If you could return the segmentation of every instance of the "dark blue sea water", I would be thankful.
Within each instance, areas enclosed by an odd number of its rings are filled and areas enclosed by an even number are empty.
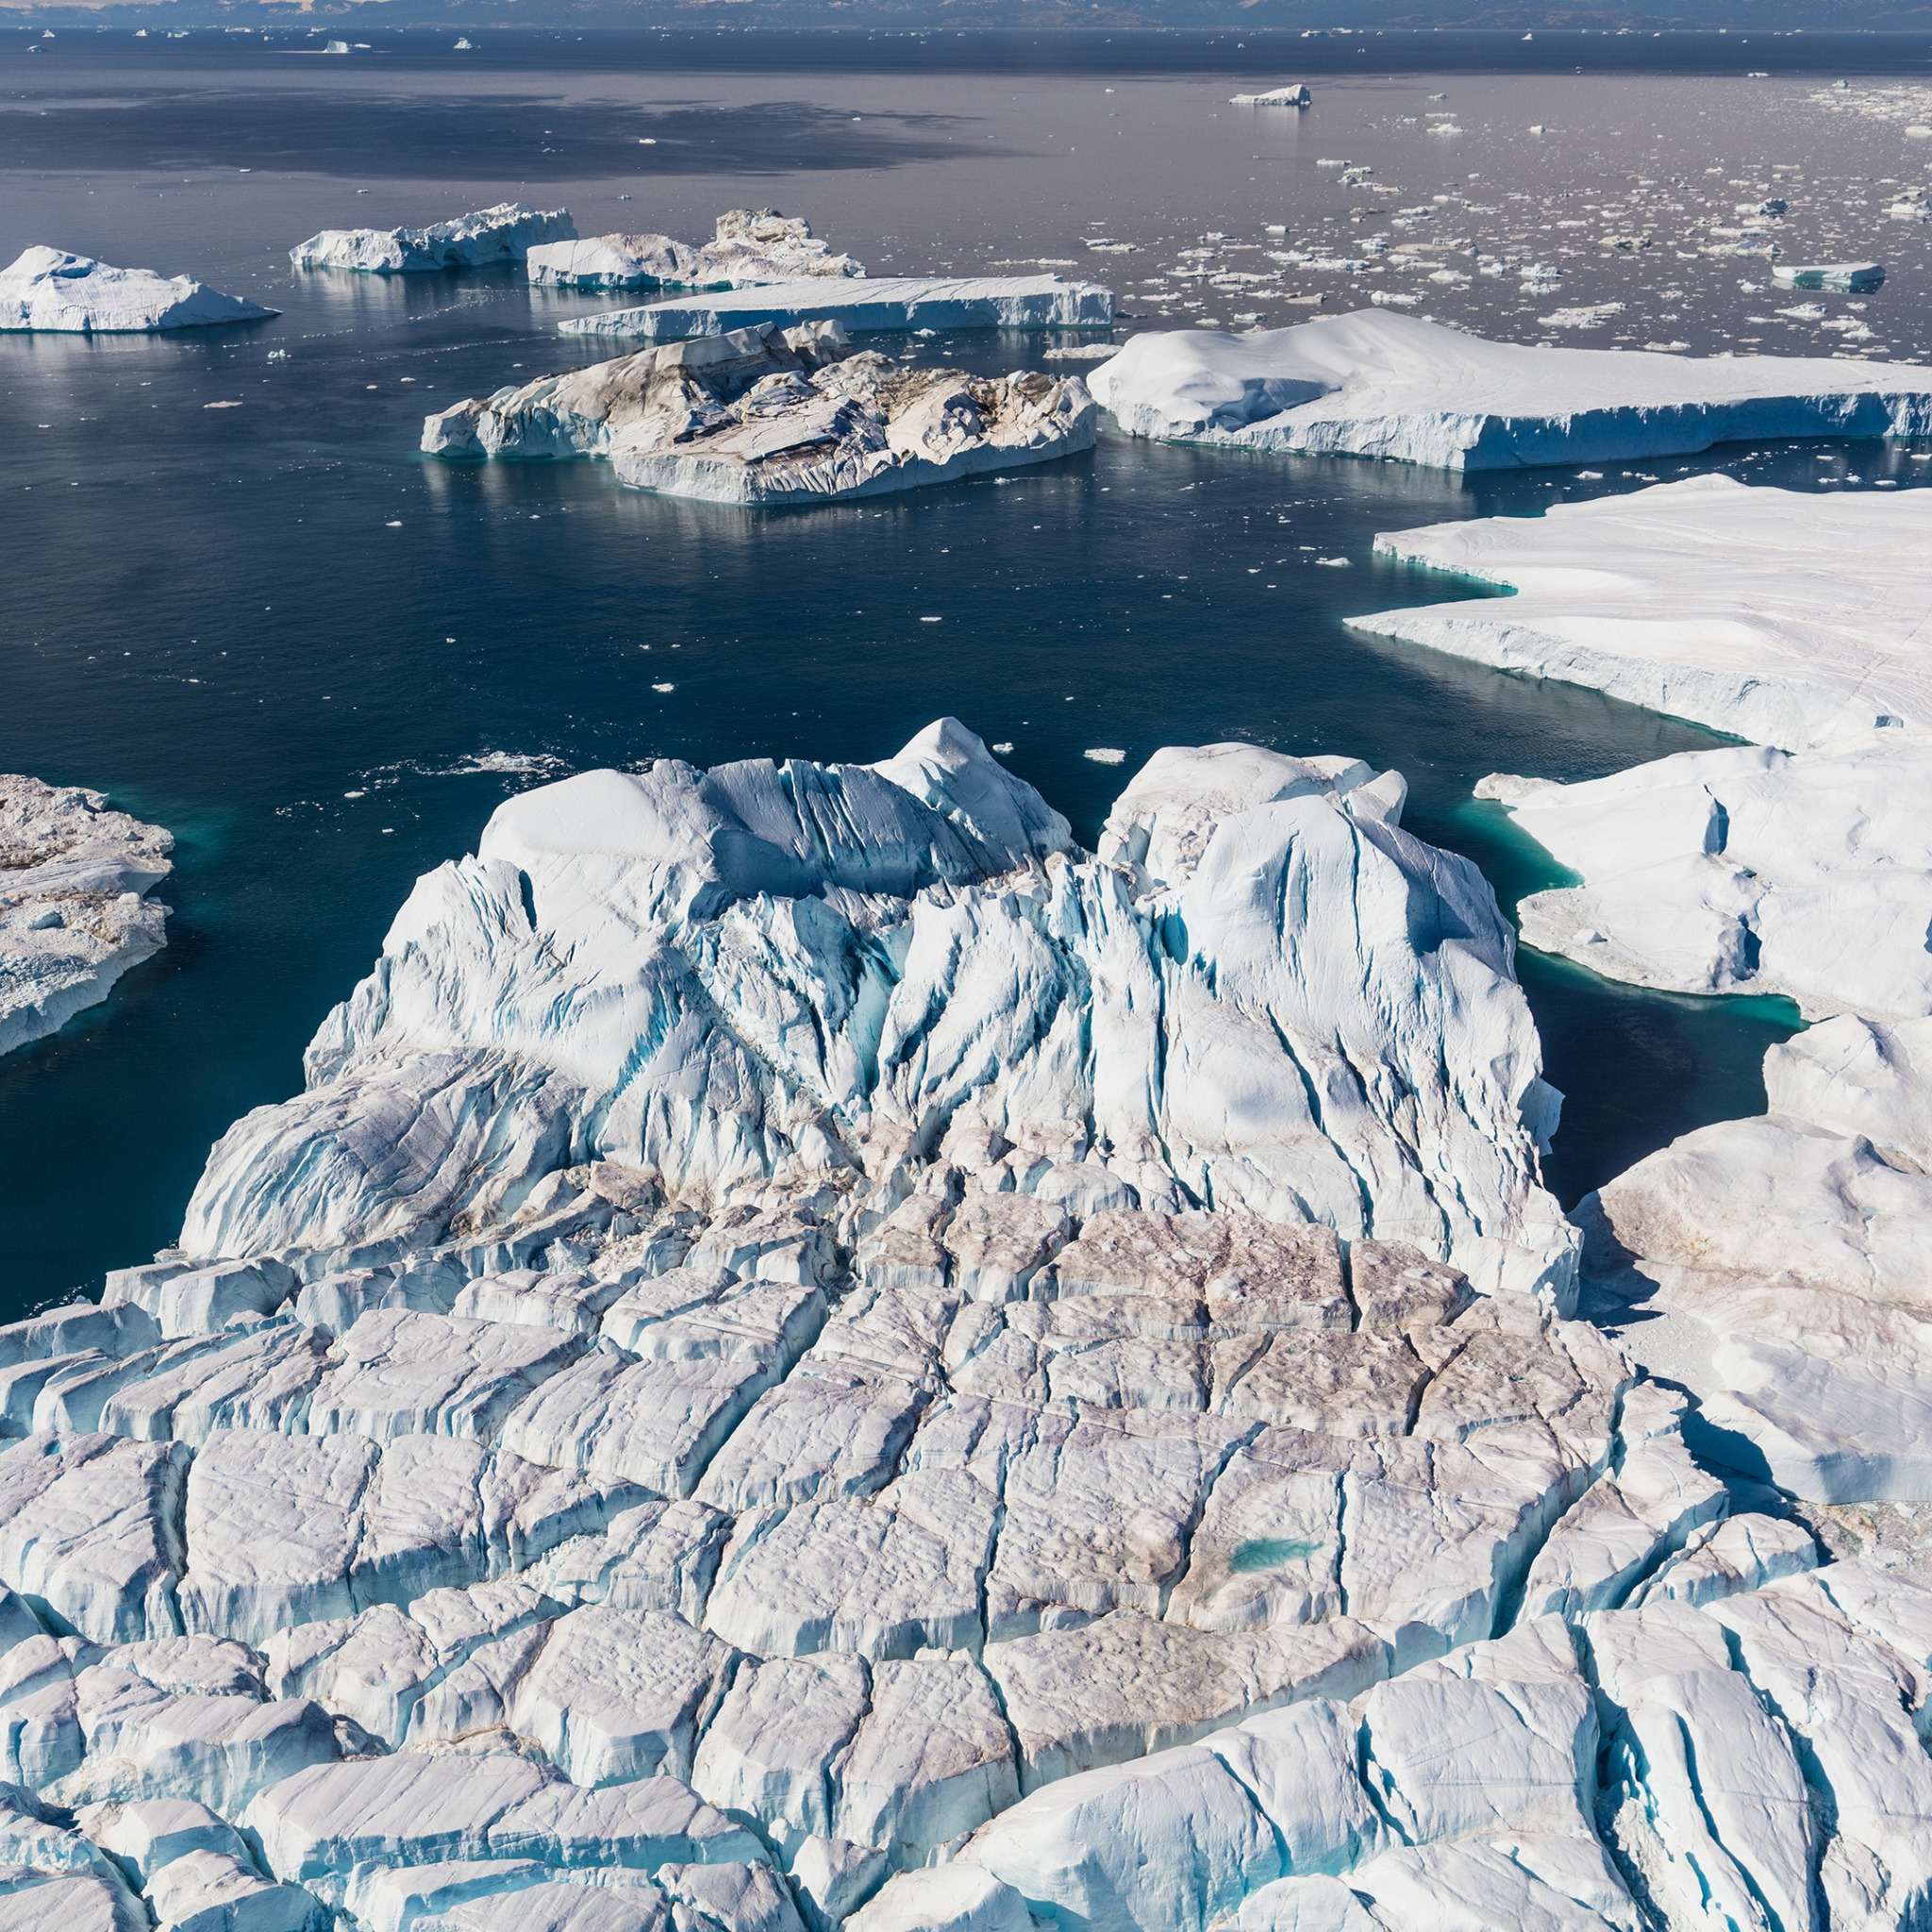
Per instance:
[[[1071,257],[1092,223],[1145,242],[1141,256],[1080,258],[1080,272],[1150,277],[1194,232],[1337,219],[1333,184],[1313,159],[1384,143],[1419,195],[1478,171],[1557,196],[1669,87],[1697,91],[1717,129],[1672,127],[1676,170],[1766,168],[1794,142],[1808,182],[1877,175],[1863,148],[1898,129],[1799,112],[1817,75],[1762,81],[1425,74],[1339,80],[1289,133],[1224,118],[1225,94],[1256,75],[709,64],[660,70],[639,46],[492,53],[488,69],[423,46],[341,60],[227,41],[135,43],[65,36],[41,58],[0,42],[0,259],[37,241],[203,277],[285,311],[258,328],[151,339],[1,338],[0,768],[92,786],[178,837],[170,948],[61,1036],[0,1061],[0,1317],[80,1288],[170,1241],[210,1141],[241,1111],[295,1090],[307,1038],[368,965],[413,877],[464,849],[506,791],[564,771],[656,756],[878,758],[941,712],[965,718],[1091,837],[1126,774],[1158,744],[1234,738],[1399,765],[1411,782],[1410,827],[1479,859],[1507,905],[1555,875],[1470,788],[1494,769],[1574,778],[1712,741],[1707,734],[1591,695],[1349,637],[1340,618],[1446,589],[1370,554],[1375,531],[1641,486],[1631,472],[1464,480],[1391,465],[1246,457],[1140,444],[1108,432],[1092,456],[882,503],[762,514],[627,493],[597,464],[441,465],[414,454],[425,409],[597,354],[552,326],[584,300],[540,300],[508,272],[385,280],[290,275],[285,249],[321,225],[424,220],[515,193],[572,205],[586,234],[620,225],[700,235],[723,208],[776,203],[878,267]],[[1691,1124],[1760,1108],[1759,1057],[1795,1020],[1787,1008],[1645,995],[1525,957],[1551,1077],[1571,1095],[1550,1177],[1570,1200]],[[1589,258],[1562,300],[1601,300],[1595,277],[1621,274],[1632,312],[1703,275],[1702,334],[1742,330],[1752,302],[1706,261],[1606,266]],[[1646,474],[1718,467],[1809,490],[1826,474],[1913,480],[1902,451],[1732,450]],[[1396,109],[1453,89],[1472,133],[1455,166],[1405,142]],[[1897,287],[1865,310],[1902,355],[1925,322],[1914,233]],[[1039,341],[964,336],[913,345],[919,355],[1003,370],[1037,358]],[[1573,129],[1561,167],[1475,131],[1541,120]],[[1462,317],[1507,333],[1509,313],[1469,307]]]

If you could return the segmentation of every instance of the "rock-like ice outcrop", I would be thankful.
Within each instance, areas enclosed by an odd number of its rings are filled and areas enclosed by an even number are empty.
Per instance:
[[[1862,740],[1793,754],[1757,746],[1678,755],[1605,778],[1568,785],[1495,774],[1477,785],[1477,795],[1504,801],[1518,824],[1579,878],[1579,884],[1533,893],[1519,906],[1523,942],[1631,983],[1692,993],[1776,993],[1793,998],[1808,1020],[1852,1011],[1881,1018],[1932,1016],[1932,737],[1884,730]]]
[[[1352,629],[1423,645],[1506,670],[1574,683],[1757,742],[1795,751],[1893,725],[1932,726],[1932,659],[1924,641],[1932,607],[1932,581],[1919,561],[1932,542],[1932,492],[1838,496],[1752,488],[1716,475],[1552,508],[1540,517],[1489,517],[1378,537],[1382,554],[1516,591],[1514,597],[1424,606],[1349,619]]]
[[[108,808],[105,795],[79,788],[50,786],[30,776],[0,774],[0,1054],[54,1032],[76,1012],[102,1001],[120,975],[164,946],[166,908],[145,896],[170,874],[173,839],[167,832]]]
[[[339,268],[376,274],[421,273],[525,259],[534,245],[575,241],[576,228],[568,209],[540,210],[513,201],[417,228],[324,230],[290,250],[290,259],[298,269]]]
[[[0,330],[76,333],[145,333],[268,319],[280,312],[211,289],[185,275],[168,278],[145,269],[123,269],[48,246],[29,247],[0,274]]]
[[[838,282],[820,275],[808,279],[692,296],[679,300],[575,317],[558,325],[564,333],[639,337],[665,341],[723,334],[761,325],[791,326],[832,320],[855,334],[970,328],[1109,328],[1115,319],[1113,291],[1094,284],[1063,282],[1056,275],[971,278],[861,277]]]
[[[1757,356],[1708,358],[1494,342],[1419,318],[1371,308],[1276,330],[1236,335],[1192,330],[1138,334],[1088,378],[1096,397],[1131,434],[1253,449],[1372,456],[1457,470],[1491,469],[1691,452],[1738,439],[1806,436],[1902,436],[1932,434],[1932,369]]]
[[[675,288],[716,291],[793,282],[820,276],[863,276],[863,267],[849,255],[832,255],[805,221],[770,210],[737,209],[718,217],[714,241],[695,247],[658,234],[617,234],[541,243],[529,249],[525,258],[530,281],[539,285],[615,291]]]
[[[820,322],[782,332],[773,325],[673,343],[463,402],[426,419],[421,446],[426,453],[456,457],[601,456],[626,485],[710,501],[764,504],[806,503],[887,492],[1069,454],[1092,446],[1097,412],[1081,381],[1024,372],[990,379],[949,369],[910,369],[877,354],[854,355],[839,325]]]

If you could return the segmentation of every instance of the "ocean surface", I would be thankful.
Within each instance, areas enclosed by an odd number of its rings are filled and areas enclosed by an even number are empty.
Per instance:
[[[572,208],[582,233],[652,228],[701,240],[726,208],[776,205],[881,272],[1047,263],[1117,287],[1131,328],[1264,313],[1274,325],[1358,306],[1370,290],[1510,340],[1932,357],[1932,226],[1886,210],[1931,182],[1932,61],[1924,38],[1433,36],[1028,42],[1023,37],[612,35],[400,33],[361,25],[368,46],[326,57],[320,34],[0,33],[0,262],[38,242],[199,278],[283,311],[258,326],[141,339],[1,338],[0,769],[93,787],[177,837],[169,948],[59,1036],[0,1060],[0,1319],[65,1297],[170,1241],[210,1142],[242,1111],[297,1090],[302,1046],[373,958],[414,876],[464,850],[509,791],[571,771],[657,757],[876,758],[941,713],[962,717],[1091,838],[1124,779],[1158,744],[1236,739],[1398,766],[1410,782],[1409,828],[1477,859],[1506,904],[1561,876],[1471,787],[1498,769],[1574,779],[1716,741],[1600,696],[1350,637],[1344,615],[1457,593],[1444,580],[1371,556],[1375,532],[1617,491],[1711,468],[1808,491],[1916,484],[1930,467],[1875,444],[1753,446],[1582,479],[1573,470],[1466,479],[1398,466],[1195,451],[1104,435],[1091,456],[865,505],[761,513],[624,491],[601,464],[447,465],[415,453],[424,412],[601,353],[553,325],[611,298],[540,295],[508,271],[386,279],[290,271],[287,248],[322,226],[420,223],[511,196]],[[1519,963],[1566,1108],[1548,1177],[1568,1202],[1690,1126],[1762,1108],[1759,1058],[1797,1020],[1783,1003],[1641,994],[1526,954]],[[1758,204],[1775,194],[1785,255],[1884,260],[1890,278],[1870,296],[1797,298],[1767,290]],[[1037,363],[1052,339],[965,334],[880,346],[990,371]],[[1307,75],[1317,102],[1303,115],[1235,108],[1227,95]],[[1481,261],[1524,249],[1560,278],[1531,290]]]

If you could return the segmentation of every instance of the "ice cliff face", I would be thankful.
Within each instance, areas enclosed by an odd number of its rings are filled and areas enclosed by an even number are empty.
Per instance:
[[[1496,343],[1449,326],[1380,309],[1364,310],[1239,336],[1193,330],[1138,334],[1089,377],[1096,396],[1131,434],[1257,449],[1373,456],[1450,469],[1489,469],[1692,452],[1724,441],[1761,437],[1924,435],[1932,431],[1932,371],[1768,357],[1707,358]]]
[[[715,240],[697,248],[662,235],[608,235],[583,240],[544,243],[529,249],[525,260],[532,284],[601,290],[675,288],[727,290],[813,278],[863,275],[863,268],[851,255],[831,255],[824,242],[813,239],[808,223],[768,209],[736,209],[717,218]]]
[[[145,333],[266,319],[279,312],[209,289],[187,276],[166,278],[147,270],[125,270],[50,247],[30,247],[0,273],[0,330],[76,333]]]
[[[914,488],[1001,467],[1043,460],[1091,447],[1097,412],[1078,378],[1055,379],[1030,371],[987,379],[951,369],[908,369],[875,353],[855,355],[837,323],[815,323],[782,332],[770,325],[670,344],[470,400],[426,419],[421,446],[426,453],[456,457],[601,456],[626,485],[712,501],[774,504],[823,501]]]
[[[291,260],[298,269],[338,268],[375,274],[425,273],[525,259],[532,245],[575,241],[576,228],[567,209],[539,210],[513,201],[419,228],[324,230],[291,250]]]
[[[53,1033],[76,1012],[102,1001],[121,974],[165,945],[165,908],[145,896],[171,873],[169,833],[108,808],[104,795],[80,788],[55,788],[26,775],[0,774],[0,1054]]]

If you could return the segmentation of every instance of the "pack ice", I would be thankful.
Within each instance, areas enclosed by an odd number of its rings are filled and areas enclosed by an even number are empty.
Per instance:
[[[532,245],[575,241],[576,229],[568,209],[539,210],[514,201],[417,228],[323,230],[291,250],[290,258],[298,269],[339,268],[375,274],[425,273],[525,259]]]
[[[1348,619],[1353,629],[1423,645],[1503,669],[1584,686],[1758,743],[1796,752],[1886,727],[1932,728],[1932,578],[1923,560],[1932,549],[1932,491],[1833,495],[1750,487],[1712,475],[1582,503],[1556,505],[1541,516],[1477,519],[1377,537],[1379,554],[1515,591],[1511,597],[1437,604]]]
[[[1062,282],[1056,275],[1031,276],[967,278],[858,277],[843,283],[825,277],[703,294],[643,307],[606,310],[573,318],[558,325],[563,333],[640,337],[665,341],[726,333],[758,325],[792,326],[812,322],[834,321],[852,333],[877,333],[963,328],[1109,328],[1114,319],[1114,294],[1099,285]]]
[[[735,209],[718,218],[713,241],[697,248],[662,235],[610,234],[589,239],[543,242],[528,250],[525,261],[532,284],[601,290],[637,290],[665,287],[727,290],[811,278],[863,275],[862,266],[850,255],[832,255],[824,242],[813,239],[808,223],[768,209]]]
[[[0,774],[0,1054],[53,1033],[76,1012],[102,1001],[120,975],[164,946],[166,908],[145,896],[171,873],[169,833],[108,808],[105,795],[80,788],[50,786],[31,776]]]
[[[1094,855],[952,721],[879,763],[590,773],[506,804],[469,858],[419,883],[371,975],[318,1033],[303,1096],[241,1121],[213,1153],[177,1249],[0,1337],[0,1914],[10,1924],[429,1932],[793,1932],[808,1929],[1607,1926],[1910,1924],[1932,1882],[1932,1776],[1914,1725],[1932,1674],[1932,1592],[1857,1562],[1829,1563],[1786,1514],[1740,1509],[1685,1448],[1685,1404],[1563,1308],[1569,1258],[1531,1145],[1555,1114],[1494,902],[1472,867],[1401,832],[1396,774],[1230,744],[1158,753],[1121,793]]]
[[[0,331],[89,333],[144,333],[266,319],[280,312],[210,289],[186,275],[169,278],[145,269],[122,269],[51,247],[28,247],[0,274]]]
[[[444,457],[532,458],[582,455],[607,458],[624,484],[711,501],[761,504],[807,503],[881,493],[1063,456],[1093,445],[1097,412],[1081,381],[1028,372],[984,379],[956,369],[908,368],[876,353],[856,354],[837,323],[818,323],[785,331],[767,325],[667,344],[458,404],[425,420],[421,448]]]
[[[1140,333],[1089,376],[1094,395],[1132,435],[1253,449],[1372,456],[1462,471],[1683,453],[1745,438],[1932,434],[1932,370],[1760,356],[1707,358],[1493,342],[1421,318],[1373,308],[1244,336],[1192,330]]]

